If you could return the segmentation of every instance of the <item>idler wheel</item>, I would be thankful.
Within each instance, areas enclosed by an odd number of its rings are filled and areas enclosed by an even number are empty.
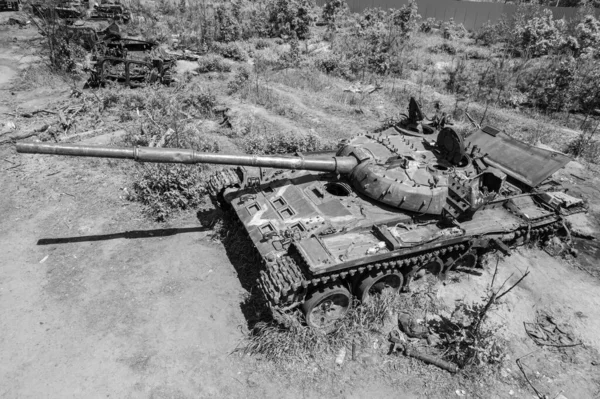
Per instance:
[[[367,276],[361,281],[357,291],[357,295],[361,302],[367,301],[370,297],[381,294],[385,289],[390,290],[395,293],[399,293],[404,283],[404,276],[399,272],[385,273],[383,270],[378,272]]]
[[[312,328],[320,330],[324,332],[328,332],[332,331],[337,321],[343,318],[351,306],[352,301],[350,292],[345,288],[339,285],[335,285],[321,288],[309,294],[306,300],[302,305],[307,325]]]

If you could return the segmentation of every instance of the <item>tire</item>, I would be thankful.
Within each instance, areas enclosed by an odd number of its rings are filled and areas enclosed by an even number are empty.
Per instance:
[[[360,282],[357,291],[357,295],[361,302],[366,302],[371,294],[380,293],[385,289],[390,289],[394,291],[394,293],[399,293],[404,284],[404,276],[399,272],[386,273],[381,271],[367,276]]]
[[[333,330],[337,321],[343,318],[346,313],[350,308],[352,302],[352,298],[350,292],[342,286],[337,285],[322,288],[309,294],[302,306],[306,322],[309,327],[327,333]]]

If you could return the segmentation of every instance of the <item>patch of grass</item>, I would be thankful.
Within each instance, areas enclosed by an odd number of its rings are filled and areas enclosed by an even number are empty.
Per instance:
[[[11,82],[11,91],[24,91],[31,90],[43,87],[58,89],[64,88],[68,86],[76,86],[82,79],[77,75],[69,74],[59,71],[52,70],[48,65],[33,65],[19,72],[18,76]]]
[[[278,364],[283,364],[292,362],[305,362],[309,360],[318,360],[331,355],[343,347],[350,348],[353,343],[363,346],[370,342],[371,337],[382,335],[386,322],[393,318],[396,312],[402,307],[403,298],[390,292],[385,292],[364,304],[355,301],[343,319],[338,322],[334,331],[328,334],[303,326],[303,316],[298,312],[289,316],[295,320],[288,329],[271,322],[263,322],[257,323],[244,345],[239,350],[246,354],[259,355]]]

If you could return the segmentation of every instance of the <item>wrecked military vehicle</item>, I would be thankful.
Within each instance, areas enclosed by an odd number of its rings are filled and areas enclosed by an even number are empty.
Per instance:
[[[362,301],[385,288],[400,292],[414,278],[428,272],[439,276],[456,269],[479,267],[487,254],[496,250],[508,255],[513,247],[548,239],[566,230],[565,215],[587,211],[585,202],[567,194],[549,177],[570,161],[565,155],[525,144],[488,125],[465,138],[450,127],[446,126],[428,135],[394,126],[378,133],[359,135],[345,141],[336,152],[282,156],[230,155],[196,152],[192,150],[163,148],[116,148],[61,144],[17,143],[17,152],[132,159],[142,162],[237,165],[236,169],[225,169],[213,175],[208,183],[209,192],[229,204],[263,259],[258,284],[278,320],[285,320],[286,312],[302,309],[309,327],[329,331],[351,306],[353,295]]]

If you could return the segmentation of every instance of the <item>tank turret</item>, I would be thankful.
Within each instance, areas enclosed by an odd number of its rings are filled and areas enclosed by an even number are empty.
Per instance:
[[[209,190],[227,201],[264,262],[257,284],[277,317],[285,321],[286,313],[301,307],[309,326],[327,331],[346,313],[355,295],[362,301],[386,288],[395,291],[408,290],[410,281],[426,271],[440,276],[457,269],[479,267],[484,256],[494,248],[508,255],[511,247],[546,238],[565,228],[564,215],[585,210],[585,203],[543,182],[570,160],[565,155],[527,145],[494,128],[485,127],[465,138],[446,125],[438,132],[408,132],[399,125],[381,132],[359,135],[343,142],[336,152],[269,156],[216,154],[169,148],[117,148],[67,144],[17,143],[17,152],[26,153],[132,159],[141,162],[232,165],[238,167],[217,172],[207,183]]]

